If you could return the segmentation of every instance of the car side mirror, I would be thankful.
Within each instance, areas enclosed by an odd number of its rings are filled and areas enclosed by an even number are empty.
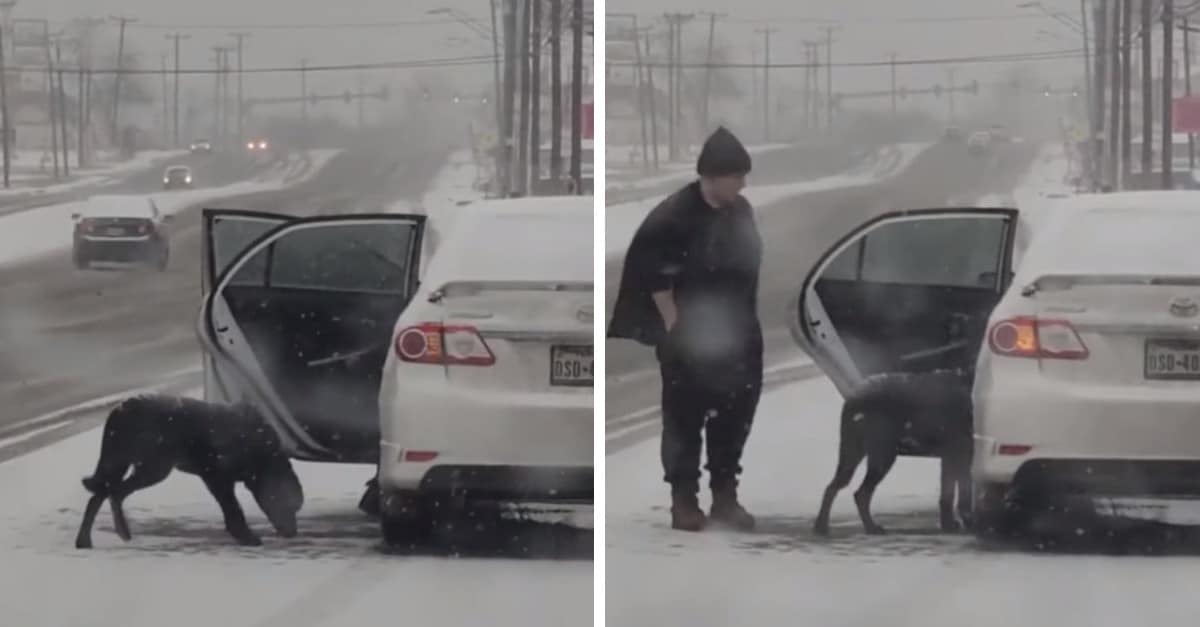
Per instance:
[[[461,200],[454,203],[457,204],[455,205],[460,207],[469,205],[472,202],[468,200]]]
[[[72,213],[70,218],[74,221],[77,221],[82,217],[80,213]]]

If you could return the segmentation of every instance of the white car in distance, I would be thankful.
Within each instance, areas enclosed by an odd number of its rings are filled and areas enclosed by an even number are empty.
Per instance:
[[[459,209],[453,230],[443,236],[416,294],[394,328],[393,349],[385,360],[379,398],[381,433],[379,480],[383,537],[392,546],[414,545],[427,538],[439,513],[463,511],[477,501],[590,505],[593,500],[593,230],[592,197],[566,196],[482,201]]]

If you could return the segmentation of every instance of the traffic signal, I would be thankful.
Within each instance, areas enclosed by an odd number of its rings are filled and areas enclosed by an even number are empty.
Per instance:
[[[979,91],[979,84],[977,80],[973,80],[969,88],[969,93],[973,95],[977,95]]]
[[[899,97],[902,99],[906,99],[908,94],[908,89],[903,87],[899,89]]]
[[[344,92],[343,97],[345,103],[348,104],[352,101],[352,96],[351,92],[348,90]]]
[[[935,84],[933,88],[933,91],[936,97],[940,98],[942,95],[942,88],[940,84]]]
[[[319,101],[318,95],[315,92],[310,94],[309,98],[312,105],[317,105]]]

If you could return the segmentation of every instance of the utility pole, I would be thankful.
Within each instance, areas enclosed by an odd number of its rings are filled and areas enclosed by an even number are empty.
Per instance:
[[[1133,51],[1132,46],[1133,0],[1121,0],[1121,29],[1122,33],[1120,47],[1122,51],[1121,90],[1121,101],[1119,105],[1121,112],[1121,189],[1123,189],[1132,171],[1132,66]]]
[[[58,109],[61,129],[60,133],[64,176],[70,178],[68,127],[66,110],[65,87],[61,45],[61,41],[57,41],[56,46],[57,76],[58,82]]]
[[[168,55],[164,53],[160,55],[161,77],[162,103],[162,123],[163,143],[165,144],[171,141],[170,136],[169,104],[170,100],[168,93],[167,62]]]
[[[365,127],[365,94],[364,89],[365,81],[364,76],[360,74],[357,80],[357,123],[360,130]]]
[[[668,40],[669,60],[668,80],[669,112],[668,139],[668,158],[672,161],[680,160],[680,148],[682,113],[682,89],[683,85],[682,74],[682,28],[684,23],[694,18],[694,14],[686,14],[677,12],[664,14],[664,18],[668,24],[670,36]]]
[[[897,68],[896,64],[897,56],[896,52],[890,55],[890,72],[891,112],[894,119],[897,112]]]
[[[636,15],[632,15],[632,31],[631,39],[634,46],[636,73],[637,104],[639,115],[641,142],[641,153],[643,170],[649,173],[651,166],[649,156],[649,139],[647,114],[646,69],[641,49],[642,44]]]
[[[1110,27],[1111,71],[1110,115],[1109,132],[1107,140],[1109,157],[1106,177],[1111,187],[1116,190],[1121,188],[1119,159],[1120,155],[1120,99],[1122,78],[1121,74],[1122,60],[1120,41],[1122,30],[1121,5],[1128,0],[1114,0],[1112,22]]]
[[[181,70],[180,66],[181,48],[181,40],[190,39],[190,35],[183,34],[179,32],[166,35],[167,40],[173,40],[174,46],[174,70],[173,81],[174,85],[173,106],[173,142],[176,147],[181,146],[179,115],[180,105],[180,86]]]
[[[1095,96],[1093,92],[1093,84],[1091,67],[1093,62],[1090,49],[1089,24],[1087,13],[1087,0],[1080,0],[1080,21],[1082,33],[1084,54],[1084,72],[1085,110],[1087,117],[1087,124],[1089,139],[1085,146],[1090,146],[1097,132],[1095,113]],[[1094,175],[1085,171],[1085,177],[1090,179]],[[1084,163],[1088,163],[1085,158]]]
[[[948,68],[947,71],[948,76],[949,88],[947,91],[948,109],[948,123],[953,125],[955,118],[955,91],[956,93],[955,84],[955,68]]]
[[[224,48],[216,45],[213,49],[215,56],[214,91],[213,112],[213,135],[215,143],[222,144],[224,139],[222,134],[223,125],[221,119],[222,102],[221,87],[221,74],[223,66]]]
[[[235,32],[230,35],[237,41],[237,135],[239,142],[245,140],[244,127],[244,118],[245,104],[243,86],[244,88],[244,43],[246,38],[250,37],[250,33],[242,32]],[[360,109],[363,101],[360,93]],[[360,126],[362,114],[360,110]]]
[[[488,0],[491,25],[491,36],[493,56],[493,98],[494,102],[493,107],[495,111],[497,135],[503,127],[502,122],[503,109],[502,104],[501,64],[500,43],[500,34],[498,30],[496,4],[503,0]],[[561,0],[550,0],[556,4]]]
[[[530,161],[531,178],[535,183],[534,190],[535,194],[540,188],[541,174],[541,98],[542,94],[541,83],[542,33],[541,25],[543,20],[542,9],[543,0],[531,0],[533,4],[532,10],[530,42],[531,46],[530,60],[531,64],[530,90],[531,94]]]
[[[1092,182],[1094,191],[1102,186],[1105,169],[1104,162],[1103,138],[1105,128],[1108,72],[1107,68],[1108,58],[1108,32],[1107,21],[1109,0],[1097,0],[1098,4],[1095,7],[1095,36],[1096,40],[1094,69],[1096,77],[1094,94],[1096,118],[1096,131],[1089,141],[1089,159],[1091,163]]]
[[[1173,82],[1176,77],[1173,64],[1174,50],[1173,40],[1174,24],[1174,0],[1162,0],[1163,51],[1161,80],[1162,90],[1161,138],[1162,166],[1162,188],[1169,190],[1173,188],[1173,122],[1172,118],[1173,90]]]
[[[1152,159],[1153,131],[1152,48],[1153,21],[1152,16],[1152,0],[1142,0],[1141,11],[1141,24],[1142,44],[1141,55],[1142,77],[1142,166],[1141,171],[1148,182],[1153,168]]]
[[[10,187],[11,154],[10,156],[11,143],[10,118],[8,104],[7,81],[3,79],[6,75],[6,60],[4,54],[4,49],[7,44],[4,38],[4,29],[0,27],[0,125],[3,135],[2,149],[3,165],[3,182],[5,190]],[[3,6],[10,11],[14,3]]]
[[[551,139],[550,172],[551,179],[556,182],[562,180],[562,130],[563,126],[562,113],[562,68],[561,64],[562,0],[551,0],[551,79],[550,83],[551,95]],[[634,35],[635,45],[638,40],[636,17],[634,23]],[[639,55],[638,61],[640,65],[641,60]],[[640,56],[640,45],[638,49]]]
[[[574,182],[575,195],[582,195],[582,118],[583,42],[584,32],[583,23],[584,19],[583,0],[574,0],[572,14],[572,29],[573,33],[571,98],[572,104],[572,120],[571,139],[572,143],[571,166],[571,177]]]
[[[300,64],[300,81],[301,101],[302,139],[301,143],[304,148],[308,148],[308,104],[307,81],[307,59],[301,59]]]
[[[124,48],[126,27],[128,23],[137,22],[135,18],[123,16],[109,16],[110,20],[119,23],[119,36],[116,69],[116,75],[114,81],[113,110],[112,119],[113,139],[117,142],[120,135],[119,119],[120,97],[121,86],[124,69]]]
[[[833,122],[834,104],[832,84],[832,49],[833,39],[832,34],[836,30],[837,26],[824,26],[826,51],[825,59],[826,67],[826,89],[825,89],[828,130],[832,133],[833,127]]]
[[[1192,95],[1191,74],[1191,62],[1190,39],[1191,29],[1188,18],[1185,15],[1182,19],[1184,67],[1185,79],[1185,94],[1189,99]],[[1195,150],[1194,133],[1188,132],[1188,148],[1189,170],[1195,170]]]
[[[648,31],[645,36],[646,57],[652,61],[646,66],[648,95],[650,113],[651,143],[653,158],[653,167],[656,173],[659,169],[660,160],[659,151],[659,141],[657,107],[657,97],[653,74],[654,67],[651,47],[653,39]]]
[[[704,83],[704,97],[702,105],[702,133],[707,133],[711,126],[710,115],[711,91],[713,68],[713,61],[715,41],[715,28],[718,14],[714,12],[709,12],[709,27],[705,66]]]
[[[513,189],[513,168],[516,139],[514,129],[517,60],[516,56],[518,51],[517,42],[516,0],[503,0],[503,25],[504,33],[503,40],[505,45],[503,126],[500,130],[502,149],[502,197],[510,197]]]
[[[769,87],[770,65],[770,35],[774,29],[767,27],[755,31],[762,33],[764,38],[763,93],[763,138],[765,143],[769,143],[770,139],[770,91]]]
[[[47,79],[49,103],[48,109],[51,134],[51,150],[53,159],[54,179],[59,179],[60,175],[58,115],[62,114],[58,110],[58,104],[55,93],[55,66],[52,55],[49,34],[46,30],[44,42],[45,54],[47,65]]]
[[[519,136],[518,177],[516,190],[521,197],[528,195],[530,174],[529,169],[530,137],[529,133],[530,111],[530,57],[531,5],[534,0],[523,0],[520,4],[519,33],[517,39],[518,45],[516,58],[520,64],[520,108],[518,130]]]

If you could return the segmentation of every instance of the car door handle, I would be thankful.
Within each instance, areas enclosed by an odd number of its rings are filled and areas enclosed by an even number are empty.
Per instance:
[[[225,326],[217,327],[215,330],[220,333],[221,333],[225,332],[229,330],[229,326]]]

